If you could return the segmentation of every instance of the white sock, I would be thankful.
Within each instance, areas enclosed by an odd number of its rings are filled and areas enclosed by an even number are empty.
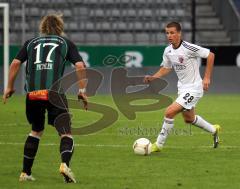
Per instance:
[[[216,128],[211,124],[198,115],[197,116],[196,114],[195,119],[192,124],[209,132],[214,134],[216,132]]]
[[[166,140],[168,135],[169,135],[171,130],[174,126],[174,119],[166,118],[165,116],[161,131],[158,136],[157,139],[157,146],[159,147],[163,147],[164,144]]]

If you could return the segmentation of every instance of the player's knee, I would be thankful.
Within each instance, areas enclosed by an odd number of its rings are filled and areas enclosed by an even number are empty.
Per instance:
[[[171,107],[168,107],[165,112],[164,116],[167,118],[172,119],[175,117],[176,113],[175,109]]]
[[[64,113],[62,114],[61,114],[55,119],[54,124],[55,127],[60,136],[66,135],[70,135],[71,133],[71,119],[69,113]]]
[[[176,114],[174,108],[173,109],[170,105],[166,110],[164,114],[165,117],[171,119],[173,119],[174,118]]]
[[[34,131],[32,130],[31,132],[31,136],[39,138],[43,135],[43,130],[41,131]]]
[[[165,113],[165,117],[171,119],[173,119],[175,115],[175,113],[171,111],[166,111]]]
[[[61,139],[62,138],[67,137],[72,138],[72,137],[71,133],[66,133],[68,134],[60,134]]]

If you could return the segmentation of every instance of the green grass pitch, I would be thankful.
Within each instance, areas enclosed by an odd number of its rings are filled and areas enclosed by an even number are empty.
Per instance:
[[[0,104],[0,175],[0,189],[13,189],[17,188],[32,189],[58,188],[111,189],[155,189],[159,188],[170,189],[182,188],[187,189],[203,189],[224,188],[233,189],[240,188],[239,180],[240,156],[240,129],[239,125],[240,115],[240,95],[205,95],[198,104],[196,112],[210,122],[215,123],[219,123],[223,129],[221,134],[222,144],[216,149],[212,149],[212,139],[211,135],[197,128],[185,124],[179,115],[175,120],[175,129],[168,139],[163,152],[159,153],[155,153],[148,156],[138,156],[133,153],[132,146],[133,142],[138,138],[143,137],[149,138],[152,142],[156,139],[157,133],[160,129],[163,117],[164,110],[137,113],[137,119],[131,122],[119,112],[119,116],[118,121],[111,126],[99,132],[84,136],[74,136],[76,145],[74,155],[71,163],[71,167],[76,176],[78,184],[64,184],[63,180],[58,171],[60,163],[59,148],[59,138],[54,128],[47,126],[43,137],[42,137],[39,149],[33,168],[33,175],[37,179],[35,182],[19,183],[18,179],[22,166],[23,146],[27,135],[30,129],[25,117],[25,101],[23,96],[15,96],[9,100],[6,105]],[[73,126],[79,125],[86,125],[93,120],[98,120],[101,116],[92,112],[86,112],[78,110],[71,110],[74,116],[73,121]],[[112,107],[117,110],[110,96],[97,96],[89,99],[91,101],[98,102]]]

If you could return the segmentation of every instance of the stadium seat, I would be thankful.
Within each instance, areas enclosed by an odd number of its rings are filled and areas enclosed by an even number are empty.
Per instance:
[[[104,33],[102,37],[103,44],[116,44],[117,42],[117,34],[113,33]]]
[[[136,43],[139,44],[146,44],[144,45],[149,44],[150,44],[150,38],[148,34],[146,33],[139,33],[135,35],[136,39],[135,37],[136,41]]]
[[[67,0],[22,0],[18,3],[14,0],[2,0],[2,2],[9,2],[12,10],[13,10],[10,17],[10,31],[14,33],[13,36],[19,35],[19,32],[22,31],[22,17],[25,15],[26,22],[25,27],[28,33],[37,34],[38,30],[39,18],[48,13],[54,13],[58,12],[63,14],[66,32],[76,40],[75,42],[88,44],[88,42],[101,44],[102,42],[112,44],[105,36],[101,37],[104,33],[114,36],[113,40],[120,44],[138,43],[139,38],[154,44],[165,41],[156,34],[163,32],[166,24],[169,20],[174,20],[178,21],[182,24],[184,32],[191,32],[192,27],[191,22],[192,17],[191,12],[191,0],[183,0],[180,4],[178,0],[80,0]],[[200,42],[207,41],[209,44],[214,43],[219,40],[218,37],[227,37],[223,41],[227,43],[231,41],[230,34],[225,28],[220,19],[214,10],[212,5],[211,0],[196,0],[197,5],[196,10],[197,17],[196,24],[197,34],[199,37]],[[83,39],[76,36],[78,31],[85,34],[90,32],[87,38]],[[206,33],[218,30],[221,34],[212,35],[208,33]],[[16,39],[15,43],[22,43],[22,38],[14,38],[10,40]],[[23,14],[22,4],[23,6],[25,3],[25,13]],[[145,33],[142,37],[134,34]],[[95,33],[92,40],[91,37],[92,33]],[[0,25],[2,26],[2,19],[0,19]]]
[[[101,41],[101,37],[99,33],[87,33],[86,36],[86,41],[90,44],[97,44]]]
[[[86,39],[84,33],[77,32],[75,33],[71,33],[70,35],[66,35],[73,41],[76,42],[76,41],[80,43],[82,43],[86,42]]]
[[[133,34],[131,33],[120,33],[119,36],[119,42],[122,44],[132,44],[133,42]]]
[[[89,22],[85,23],[85,30],[89,31],[90,30],[94,31],[95,29],[95,27],[93,23],[92,22]]]

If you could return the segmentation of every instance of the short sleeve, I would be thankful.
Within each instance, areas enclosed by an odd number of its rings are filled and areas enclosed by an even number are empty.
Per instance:
[[[66,60],[70,61],[72,64],[76,64],[74,63],[79,62],[83,61],[82,57],[80,55],[76,46],[73,42],[69,41],[68,42],[68,52],[66,58]]]
[[[206,48],[193,44],[192,43],[193,49],[197,49],[194,51],[192,51],[192,55],[198,57],[203,58],[207,58],[210,52],[210,50]]]
[[[198,53],[199,57],[203,58],[207,58],[209,56],[210,50],[206,48],[201,47],[197,53]]]
[[[172,65],[168,57],[167,56],[167,49],[165,49],[163,55],[163,60],[161,64],[161,66],[165,67],[166,68],[172,68]]]
[[[15,58],[16,59],[20,60],[21,62],[22,63],[26,61],[28,57],[27,52],[27,46],[29,41],[26,41],[23,46],[22,46],[20,50]]]

